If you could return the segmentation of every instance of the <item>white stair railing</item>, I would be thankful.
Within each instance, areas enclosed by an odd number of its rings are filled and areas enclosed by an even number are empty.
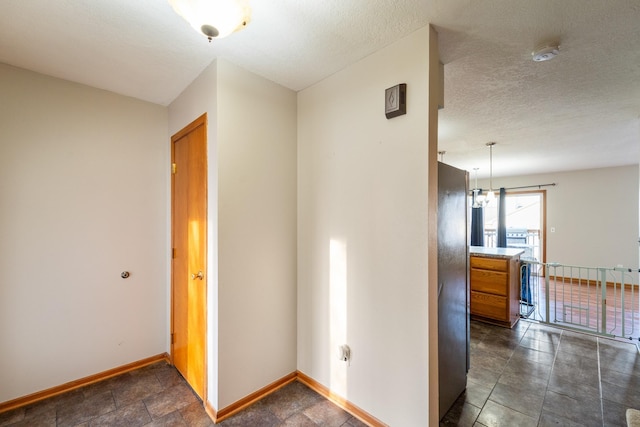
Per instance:
[[[631,339],[640,341],[640,293],[638,283],[638,270],[623,267],[607,268],[582,267],[553,263],[542,263],[524,260],[521,265],[521,316],[538,321],[606,336]]]

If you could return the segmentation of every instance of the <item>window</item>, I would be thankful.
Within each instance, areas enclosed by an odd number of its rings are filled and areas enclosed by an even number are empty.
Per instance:
[[[508,247],[522,248],[525,252],[521,257],[534,259],[544,263],[546,256],[544,233],[546,219],[545,210],[546,190],[528,192],[507,192],[505,201],[506,213],[507,243]],[[498,224],[498,214],[499,196],[484,208],[484,219],[485,247],[496,247],[496,232]]]

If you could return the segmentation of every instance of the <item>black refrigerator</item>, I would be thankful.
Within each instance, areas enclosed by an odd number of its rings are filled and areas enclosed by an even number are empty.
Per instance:
[[[465,389],[469,362],[469,306],[467,197],[469,173],[438,161],[438,317],[439,379],[439,417],[441,420]]]

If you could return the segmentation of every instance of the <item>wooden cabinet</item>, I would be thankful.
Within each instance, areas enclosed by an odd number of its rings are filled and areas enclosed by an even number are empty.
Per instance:
[[[521,251],[515,249],[501,248],[476,248],[472,247],[470,259],[471,316],[475,319],[508,327],[513,327],[519,318],[519,260]]]

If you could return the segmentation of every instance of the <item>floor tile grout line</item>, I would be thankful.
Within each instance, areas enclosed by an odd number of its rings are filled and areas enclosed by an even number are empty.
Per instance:
[[[482,412],[482,411],[486,405],[487,401],[489,401],[491,396],[504,372],[504,368],[498,377],[495,383],[492,387],[491,390],[480,411],[473,422],[478,422],[477,420]],[[531,323],[527,322],[528,324],[524,332],[518,340],[518,348],[522,340],[526,334],[529,330]],[[516,350],[514,350],[509,357],[505,364],[505,368],[509,363],[514,355]],[[526,416],[527,415],[512,408],[508,408],[520,413]],[[500,405],[501,404],[497,402],[493,402],[496,403]],[[490,334],[485,334],[485,337]]]
[[[495,387],[500,377],[501,376],[499,376],[492,388],[479,411],[474,420],[474,424],[476,423],[481,424],[477,421],[484,408]],[[489,334],[489,332],[487,332],[483,335],[482,340],[484,340]],[[467,371],[467,375],[468,377],[468,373]],[[465,390],[466,392],[466,388],[465,386]]]
[[[560,342],[562,338],[563,330],[560,330],[558,345],[554,352],[554,356],[549,376],[546,382],[545,390],[543,402],[543,407],[547,396],[548,386],[550,381],[551,373],[553,370],[557,356],[560,346]],[[529,324],[524,332],[518,341],[519,348],[522,341],[533,323],[529,323]],[[540,419],[542,415],[542,407],[536,420],[536,424],[540,424]],[[494,385],[490,394],[492,393],[499,381],[502,374],[501,373],[497,381]],[[515,353],[515,349],[514,351],[508,360],[507,365],[511,360]],[[517,412],[521,412],[511,408],[509,408]],[[539,325],[542,323],[534,323]],[[523,415],[528,415],[526,414],[523,413]],[[538,349],[534,351],[539,351]],[[489,400],[489,398],[486,399]]]
[[[608,344],[611,340],[607,337],[595,337],[591,334],[584,334],[579,331],[566,330],[561,328],[553,327],[553,337],[550,341],[543,336],[538,336],[538,332],[539,328],[532,326],[536,322],[531,322],[531,326],[519,333],[510,336],[514,343],[518,342],[520,346],[510,353],[508,359],[511,364],[516,356],[515,352],[520,352],[523,348],[523,341],[527,340],[527,337],[536,338],[556,344],[555,348],[544,359],[541,363],[546,364],[546,369],[550,369],[553,372],[561,367],[560,371],[561,377],[555,377],[560,387],[555,391],[550,391],[552,375],[549,375],[540,385],[540,391],[545,392],[545,398],[542,403],[542,407],[539,412],[531,415],[538,415],[538,425],[542,425],[546,422],[558,422],[562,423],[565,416],[569,417],[564,422],[574,422],[570,420],[582,419],[582,422],[592,425],[595,420],[596,425],[606,426],[613,418],[607,419],[604,417],[621,417],[620,421],[624,426],[624,411],[615,406],[605,411],[604,387],[604,372],[610,368],[602,364],[607,361],[607,357],[609,349]],[[581,393],[576,394],[579,390],[574,388],[565,390],[563,383],[562,376],[565,371],[565,367],[571,368],[573,366],[573,370],[570,369],[566,372],[573,376],[572,379],[577,380],[575,369],[584,364],[584,369],[589,369],[591,373],[589,377],[594,378],[593,373],[596,373],[597,377],[594,381],[599,381],[597,388],[591,387],[591,402],[587,402],[588,399],[583,398]],[[479,376],[474,374],[472,383],[480,385],[485,384],[488,396],[496,392],[497,383],[503,380],[506,372],[503,371],[496,376],[492,381],[490,377],[486,377],[486,381],[482,381],[483,376]],[[564,415],[565,411],[563,405],[556,408],[555,404],[547,408],[552,410],[548,412],[543,411],[544,405],[550,402],[555,402],[554,397],[556,392],[570,399],[566,402],[572,409]],[[474,335],[476,343],[483,342],[487,342],[491,335],[486,333],[483,329],[479,329]],[[466,399],[462,399],[457,410],[458,412],[451,417],[447,423],[456,420],[460,421],[462,407],[468,405]],[[474,412],[468,412],[464,419],[468,421],[477,422],[480,418],[480,414],[475,415],[475,409]],[[486,403],[492,398],[486,397],[485,400],[478,401],[481,412],[488,410]],[[586,359],[578,366],[570,361],[576,357]],[[593,411],[588,420],[584,416],[587,407],[591,408],[589,412]],[[493,349],[499,354],[504,352],[500,351],[500,340],[495,342],[498,346]],[[597,412],[600,407],[601,421],[597,422],[597,413],[592,413]],[[633,350],[632,355],[636,354],[637,349],[636,345],[628,348]],[[588,338],[589,343],[585,343],[581,338],[586,335],[587,339]],[[540,351],[540,347],[531,345],[530,348]],[[496,338],[502,337],[507,338],[505,334],[499,333]],[[623,398],[629,398],[629,390],[627,390]],[[571,359],[565,359],[564,355],[570,355]],[[594,362],[596,364],[597,374],[593,368]],[[572,413],[575,411],[582,413],[582,415]],[[492,349],[483,346],[487,351]],[[473,419],[467,417],[473,414]],[[574,342],[574,335],[578,341]],[[593,394],[596,390],[600,394]],[[636,365],[638,359],[634,358]],[[587,363],[586,361],[587,358],[591,360]],[[508,404],[506,408],[512,408]],[[594,400],[599,398],[600,402]],[[564,352],[565,345],[567,352]],[[573,333],[578,331],[578,335]],[[547,360],[551,356],[551,361]],[[517,402],[513,404],[520,405]],[[533,359],[537,360],[534,355]],[[601,406],[597,406],[599,402]],[[477,347],[477,344],[472,347]],[[531,334],[537,335],[535,337]]]
[[[600,407],[602,419],[602,423],[603,427],[605,427],[604,405],[603,403],[602,380],[601,368],[600,353],[600,339],[596,337],[596,352],[598,364],[598,380],[600,399]]]
[[[502,374],[501,372],[496,381],[496,382],[492,387],[490,392],[479,411],[474,420],[474,424],[476,423],[481,424],[477,421],[480,416],[485,407],[488,400],[496,386]],[[485,339],[489,334],[489,332],[486,332],[483,336],[481,341]]]
[[[562,336],[564,332],[563,330],[560,330],[557,346],[554,352],[554,355],[549,374],[549,376],[547,379],[544,392],[544,396],[541,409],[539,413],[538,418],[537,424],[540,424],[541,419],[543,410],[548,394],[549,388],[548,388],[555,365],[560,348],[560,344],[562,340]]]
[[[140,400],[144,406],[146,411],[149,416],[149,418],[151,421],[152,424],[155,421],[148,407],[146,402],[144,401],[147,399],[142,399]],[[149,424],[148,422],[147,424]]]

